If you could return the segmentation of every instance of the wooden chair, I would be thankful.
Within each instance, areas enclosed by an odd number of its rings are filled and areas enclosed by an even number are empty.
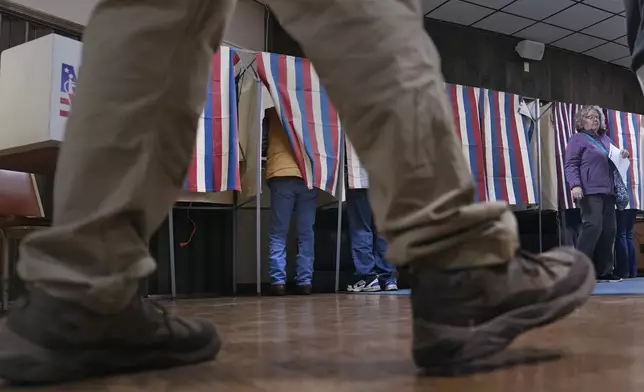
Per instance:
[[[2,275],[0,283],[0,291],[2,311],[7,311],[9,300],[9,289],[11,281],[14,262],[11,257],[11,243],[19,241],[32,232],[48,227],[49,223],[45,216],[37,183],[34,174],[0,170],[0,236],[2,240],[1,269]]]

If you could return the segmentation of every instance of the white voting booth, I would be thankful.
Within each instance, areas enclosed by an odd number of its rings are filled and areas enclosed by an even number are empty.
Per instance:
[[[78,41],[53,34],[26,43],[4,51],[0,59],[0,131],[0,156],[35,151],[45,148],[57,147],[62,140],[65,126],[72,102],[80,64],[82,44]]]

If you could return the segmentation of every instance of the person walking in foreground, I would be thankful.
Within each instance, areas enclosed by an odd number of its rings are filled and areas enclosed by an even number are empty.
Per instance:
[[[644,0],[624,0],[626,19],[626,24],[627,40],[631,56],[631,69],[635,72],[642,90],[644,90]],[[617,255],[618,259],[626,259],[630,269],[629,277],[637,277],[637,260],[633,260],[632,252],[636,251],[629,248],[634,247],[632,240],[636,214],[633,210],[626,210],[618,216],[618,224],[619,228],[618,237],[618,241],[621,240],[618,244]],[[625,274],[629,272],[625,270]]]
[[[0,327],[0,377],[15,383],[51,383],[93,376],[177,366],[214,359],[221,345],[214,327],[208,322],[174,316],[136,295],[139,282],[154,272],[155,264],[146,245],[180,192],[192,153],[198,119],[204,105],[212,52],[217,50],[234,9],[235,0],[100,0],[85,31],[81,72],[57,167],[53,227],[24,240],[17,272],[32,288],[23,302],[13,309]],[[314,65],[370,178],[370,197],[377,226],[389,243],[388,259],[398,266],[407,266],[411,276],[413,320],[413,357],[418,367],[455,366],[497,353],[523,332],[560,320],[584,303],[596,285],[591,260],[573,248],[560,248],[537,256],[520,251],[515,218],[505,202],[475,203],[473,183],[455,129],[441,74],[439,54],[424,29],[420,0],[265,0],[283,27],[297,40]]]

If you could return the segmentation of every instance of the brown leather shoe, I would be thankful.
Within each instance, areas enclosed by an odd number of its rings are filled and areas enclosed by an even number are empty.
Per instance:
[[[283,285],[272,285],[270,291],[270,295],[273,296],[284,296],[286,295],[285,286]]]
[[[192,320],[171,316],[159,305],[136,298],[121,313],[110,315],[97,314],[75,304],[55,298],[43,291],[36,289],[12,308],[7,319],[0,326],[0,378],[14,384],[44,384],[70,381],[91,377],[180,366],[205,361],[215,358],[220,348],[220,341],[214,327],[208,321]]]
[[[413,354],[416,364],[423,368],[446,367],[462,364],[497,353],[507,347],[517,336],[532,329],[552,323],[566,316],[583,304],[595,288],[595,272],[591,261],[581,253],[571,248],[560,248],[540,255],[532,255],[520,251],[509,263],[492,267],[450,271],[443,271],[429,268],[431,263],[410,265],[412,291],[413,323]]]
[[[300,285],[302,286],[297,286],[296,290],[296,294],[299,295],[311,295],[312,293],[312,285]]]

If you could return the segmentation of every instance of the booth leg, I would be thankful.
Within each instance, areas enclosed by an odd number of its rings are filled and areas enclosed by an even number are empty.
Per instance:
[[[174,232],[173,215],[173,208],[171,207],[168,217],[169,238],[170,264],[171,293],[171,297],[173,300],[176,299],[177,292],[176,291],[176,280],[175,257]]]

